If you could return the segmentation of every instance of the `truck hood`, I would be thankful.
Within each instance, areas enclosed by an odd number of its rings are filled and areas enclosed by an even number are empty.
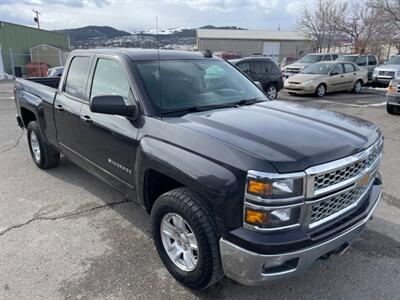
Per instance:
[[[376,70],[381,71],[400,71],[400,65],[390,64],[388,65],[382,65],[375,68]]]
[[[338,113],[279,101],[269,101],[253,105],[188,114],[172,122],[178,125],[191,129],[230,145],[268,162],[280,173],[303,171],[309,167],[341,158],[358,152],[372,145],[379,138],[380,130],[373,124],[364,120]]]

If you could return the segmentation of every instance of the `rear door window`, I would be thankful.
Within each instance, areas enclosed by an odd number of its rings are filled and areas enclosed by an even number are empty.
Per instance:
[[[81,100],[85,99],[87,79],[89,70],[90,62],[90,57],[84,56],[78,56],[73,58],[69,68],[64,89],[64,91],[67,95],[72,96]]]
[[[338,56],[337,54],[332,54],[332,59],[335,60],[339,57]]]
[[[259,75],[263,74],[262,66],[260,62],[251,62],[250,66],[251,72],[251,73],[255,75]]]
[[[376,65],[377,63],[376,57],[373,55],[368,55],[368,65]]]

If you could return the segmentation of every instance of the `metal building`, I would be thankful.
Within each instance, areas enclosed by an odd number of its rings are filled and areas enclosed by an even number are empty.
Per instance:
[[[20,75],[15,73],[26,74],[26,65],[31,61],[30,48],[42,44],[48,44],[65,48],[70,48],[69,36],[54,32],[21,25],[0,21],[0,62],[2,60],[3,70],[0,70],[0,74],[4,72],[9,74]]]
[[[257,54],[261,54],[270,57],[279,62],[285,57],[291,57],[296,58],[305,54],[313,51],[313,41],[305,37],[300,32],[286,31],[245,30],[207,29],[197,29],[197,48],[201,51],[208,49],[212,51],[224,51],[238,54],[243,57]]]

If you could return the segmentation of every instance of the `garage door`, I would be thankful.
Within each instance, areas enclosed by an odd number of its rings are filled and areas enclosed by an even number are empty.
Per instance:
[[[263,47],[263,55],[264,55],[271,58],[277,62],[278,62],[279,58],[280,48],[280,42],[264,42]]]

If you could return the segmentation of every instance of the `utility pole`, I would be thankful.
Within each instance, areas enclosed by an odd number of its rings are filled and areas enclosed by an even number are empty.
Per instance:
[[[32,9],[32,10],[36,15],[36,17],[34,17],[34,22],[38,23],[37,24],[38,29],[40,29],[39,15],[40,15],[39,11]]]

